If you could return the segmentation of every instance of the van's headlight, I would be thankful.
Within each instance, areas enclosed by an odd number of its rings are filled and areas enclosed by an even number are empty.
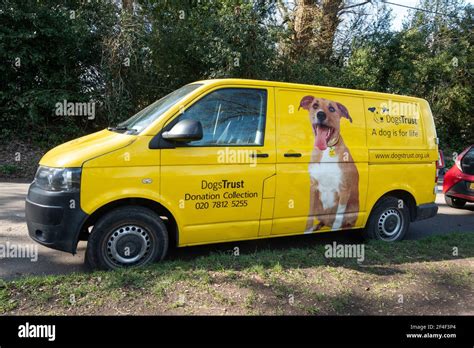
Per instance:
[[[63,192],[78,192],[80,189],[81,172],[81,168],[55,168],[40,166],[39,167],[36,173],[35,180],[36,184],[41,188],[48,191]]]

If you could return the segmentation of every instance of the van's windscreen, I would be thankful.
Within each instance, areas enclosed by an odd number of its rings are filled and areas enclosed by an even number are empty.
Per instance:
[[[147,127],[164,113],[171,107],[203,84],[190,84],[182,87],[161,98],[145,108],[127,120],[121,123],[116,127],[111,130],[131,131],[135,134],[140,132]]]

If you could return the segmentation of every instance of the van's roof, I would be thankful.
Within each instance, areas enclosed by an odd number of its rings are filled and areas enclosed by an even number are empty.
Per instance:
[[[197,81],[195,82],[209,85],[234,84],[249,85],[247,84],[266,86],[271,87],[290,88],[317,89],[321,91],[332,93],[342,93],[378,98],[403,98],[420,101],[425,99],[415,97],[386,93],[353,89],[315,85],[304,84],[283,82],[262,80],[231,78],[224,78],[222,79],[213,79]]]

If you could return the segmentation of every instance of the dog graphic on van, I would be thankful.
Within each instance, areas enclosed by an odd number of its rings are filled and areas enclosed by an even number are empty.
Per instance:
[[[349,150],[345,144],[340,133],[340,122],[344,119],[352,123],[352,119],[346,107],[338,102],[312,96],[305,96],[301,99],[299,107],[309,111],[309,118],[315,138],[314,145],[309,166],[310,182],[310,208],[305,233],[310,233],[325,227],[333,229],[349,228],[355,226],[359,209],[359,174]],[[319,224],[314,225],[316,218]]]

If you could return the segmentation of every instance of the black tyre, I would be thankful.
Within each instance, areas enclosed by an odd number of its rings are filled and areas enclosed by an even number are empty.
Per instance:
[[[466,202],[467,201],[459,198],[452,197],[445,195],[445,200],[448,205],[448,206],[456,208],[462,208],[465,206]]]
[[[133,206],[125,206],[113,210],[105,215],[96,222],[89,238],[86,253],[85,262],[91,269],[115,269],[119,268],[143,266],[151,263],[157,260],[162,260],[166,255],[168,248],[168,238],[167,229],[157,214],[148,208]]]
[[[375,239],[389,242],[398,241],[403,239],[409,227],[410,219],[409,209],[405,201],[395,197],[388,196],[380,199],[375,206],[372,211],[364,231],[364,237],[370,239]]]

